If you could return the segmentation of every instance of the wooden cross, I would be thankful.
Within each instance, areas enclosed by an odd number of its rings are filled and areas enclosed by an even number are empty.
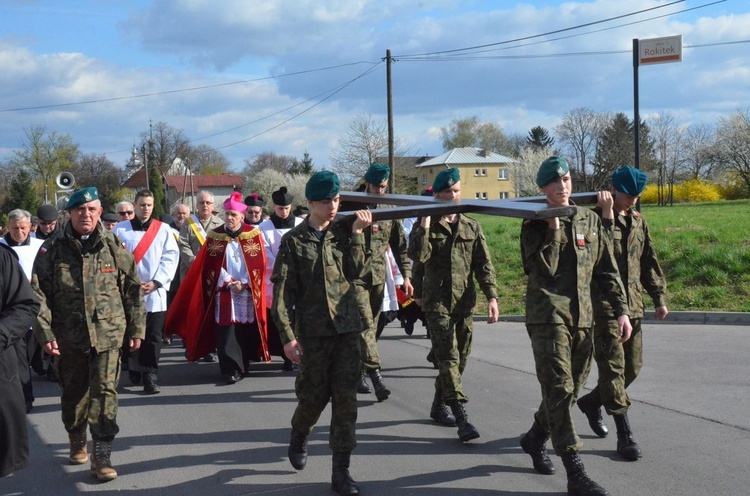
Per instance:
[[[388,205],[390,207],[373,209],[372,214],[373,221],[414,217],[446,215],[453,213],[465,213],[472,212],[493,215],[527,219],[541,219],[570,216],[575,212],[575,205],[563,207],[547,208],[546,196],[536,196],[497,200],[471,200],[461,199],[448,202],[425,196],[388,194],[383,195],[360,192],[340,192],[341,200],[345,202],[352,202],[370,204]],[[573,194],[569,197],[578,205],[588,205],[595,204],[597,199],[597,193],[586,192]],[[352,215],[341,211],[340,216]]]

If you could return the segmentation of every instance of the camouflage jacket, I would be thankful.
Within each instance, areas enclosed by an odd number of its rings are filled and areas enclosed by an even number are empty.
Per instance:
[[[424,275],[420,283],[421,293],[414,296],[422,298],[422,309],[426,312],[435,312],[457,314],[471,314],[477,303],[477,294],[474,278],[487,299],[497,298],[495,273],[487,244],[480,225],[476,220],[459,214],[457,224],[451,225],[442,218],[437,222],[432,222],[428,232],[420,225],[415,224],[410,234],[408,252],[415,264],[423,264]]]
[[[643,289],[648,293],[657,307],[666,305],[666,282],[664,274],[658,262],[648,226],[644,218],[639,212],[631,210],[629,215],[625,216],[618,215],[615,219],[602,219],[603,226],[613,246],[614,256],[618,266],[621,279],[626,290],[629,310],[628,315],[632,318],[642,318],[644,314]],[[602,297],[594,281],[592,285],[592,294],[594,301],[594,311],[596,316],[615,317],[613,309],[610,303]],[[593,210],[601,217],[601,209],[597,208]]]
[[[403,278],[411,278],[411,264],[407,254],[407,248],[406,239],[403,227],[399,220],[375,221],[371,226],[364,230],[365,242],[368,252],[370,279],[372,285],[385,284],[386,264],[386,252],[389,244]]]
[[[74,235],[70,224],[66,223],[59,235],[46,241],[37,255],[32,276],[32,285],[41,300],[41,308],[35,328],[35,333],[39,342],[44,344],[56,339],[61,349],[86,351],[92,348],[101,351],[119,348],[125,339],[145,337],[145,308],[133,257],[119,242],[115,236],[99,225],[84,246]]]
[[[629,314],[625,293],[613,255],[611,244],[598,216],[590,210],[579,207],[573,217],[560,217],[560,229],[550,229],[544,220],[528,220],[523,223],[521,234],[521,248],[524,271],[528,276],[526,299],[526,324],[562,324],[573,327],[591,327],[593,323],[593,313],[591,293],[591,281],[596,280],[598,290],[616,310],[617,316]]]
[[[271,310],[283,343],[289,343],[297,336],[317,337],[363,331],[372,326],[372,317],[364,278],[368,269],[363,233],[351,233],[350,224],[333,223],[320,240],[311,230],[307,218],[302,223],[289,230],[282,238],[271,278],[274,285],[273,304]]]

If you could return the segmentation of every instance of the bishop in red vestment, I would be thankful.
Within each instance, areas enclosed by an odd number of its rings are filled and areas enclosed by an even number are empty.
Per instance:
[[[183,280],[168,313],[166,327],[180,336],[185,344],[188,361],[195,361],[216,349],[218,354],[221,374],[229,384],[240,381],[250,361],[270,361],[266,320],[264,278],[265,256],[261,234],[257,227],[244,224],[244,212],[247,207],[243,202],[240,194],[236,192],[224,202],[225,224],[207,233],[207,239]]]

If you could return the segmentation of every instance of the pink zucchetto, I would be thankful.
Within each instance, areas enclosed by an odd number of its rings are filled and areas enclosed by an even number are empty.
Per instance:
[[[244,202],[242,196],[240,192],[234,191],[229,198],[226,199],[223,204],[224,211],[232,210],[244,214],[248,207]]]

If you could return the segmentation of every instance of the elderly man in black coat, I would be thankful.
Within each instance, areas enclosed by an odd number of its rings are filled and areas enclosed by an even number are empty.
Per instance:
[[[17,358],[13,344],[23,337],[34,321],[39,311],[40,304],[20,266],[14,252],[7,246],[0,244],[0,441],[0,477],[6,476],[28,465],[29,452],[25,401],[19,377]]]

